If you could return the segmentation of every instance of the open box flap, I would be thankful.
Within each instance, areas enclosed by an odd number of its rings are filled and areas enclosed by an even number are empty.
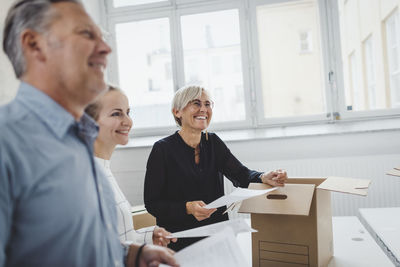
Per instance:
[[[371,181],[366,179],[359,179],[343,177],[328,177],[325,181],[318,186],[317,189],[321,189],[330,191],[346,193],[365,196],[367,195],[368,188]]]
[[[400,177],[400,169],[398,169],[397,167],[391,170],[386,172],[387,175],[390,175]]]
[[[285,184],[285,187],[280,187],[276,190],[267,194],[249,199],[243,201],[241,206],[238,212],[247,213],[276,214],[287,215],[303,215],[308,216],[315,188],[315,184]],[[251,189],[267,189],[271,187],[261,183],[251,183],[248,188]],[[276,197],[280,197],[285,199],[273,199]]]

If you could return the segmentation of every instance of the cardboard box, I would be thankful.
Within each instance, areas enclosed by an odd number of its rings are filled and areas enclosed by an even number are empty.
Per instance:
[[[252,258],[253,266],[293,267],[302,266],[327,266],[333,254],[333,246],[331,204],[330,191],[341,192],[366,196],[370,180],[335,177],[327,178],[290,178],[285,186],[267,194],[243,201],[238,212],[251,214],[251,227],[259,231],[252,234]],[[264,184],[251,183],[249,189],[264,189],[271,187]]]
[[[138,206],[132,207],[132,217],[135,231],[142,228],[156,225],[156,218],[149,214],[145,208],[144,205],[142,205]]]

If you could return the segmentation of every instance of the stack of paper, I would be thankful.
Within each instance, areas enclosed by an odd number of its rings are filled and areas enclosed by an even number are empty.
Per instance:
[[[231,227],[227,227],[218,233],[210,237],[204,239],[176,253],[175,258],[181,267],[219,267],[223,266],[236,267],[243,267],[248,266],[234,235],[234,231]],[[161,264],[158,266],[165,266],[167,265]]]
[[[390,175],[400,177],[400,167],[395,167],[395,168],[391,170],[386,172],[387,175]]]

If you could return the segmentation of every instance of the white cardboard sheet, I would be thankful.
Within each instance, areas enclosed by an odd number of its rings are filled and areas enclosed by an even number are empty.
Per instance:
[[[277,189],[277,187],[273,187],[273,188],[261,190],[256,190],[241,188],[236,188],[233,192],[228,195],[225,195],[206,205],[206,206],[203,207],[209,209],[221,207],[227,205],[247,199],[265,194],[269,192],[271,192]]]

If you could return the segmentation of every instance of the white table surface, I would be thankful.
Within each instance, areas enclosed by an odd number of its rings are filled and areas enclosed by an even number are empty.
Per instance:
[[[353,216],[347,217],[333,217],[333,228],[334,250],[334,254],[328,266],[333,267],[392,267],[394,265],[371,236],[358,219],[357,217]],[[237,239],[243,254],[248,262],[248,266],[251,266],[252,259],[251,244],[251,233],[241,233],[243,234],[238,234]],[[250,225],[250,220],[247,221]]]
[[[360,215],[361,216],[360,220],[370,232],[377,242],[392,261],[398,266],[400,266],[400,208],[366,208],[364,209],[359,209]]]

